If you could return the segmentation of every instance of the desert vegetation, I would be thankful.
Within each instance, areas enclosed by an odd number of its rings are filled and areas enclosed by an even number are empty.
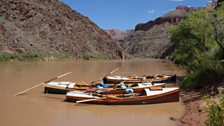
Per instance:
[[[200,9],[188,15],[186,19],[181,21],[181,23],[176,27],[170,30],[172,35],[171,40],[174,44],[174,50],[170,57],[171,60],[178,64],[187,68],[188,73],[186,77],[181,81],[180,85],[183,89],[188,90],[199,89],[208,86],[218,86],[219,82],[221,82],[223,78],[224,72],[224,65],[223,61],[224,57],[224,11],[223,13],[224,6],[223,2],[218,8],[213,11],[209,11],[205,9]]]
[[[218,7],[212,11],[203,8],[193,12],[187,16],[184,20],[182,20],[178,26],[170,29],[171,36],[171,40],[173,43],[173,50],[169,58],[177,64],[186,68],[187,70],[187,74],[179,84],[182,89],[186,91],[197,91],[204,92],[201,94],[209,94],[213,96],[207,98],[206,106],[204,109],[207,114],[207,121],[204,123],[208,126],[220,126],[224,124],[224,95],[216,95],[218,87],[223,86],[224,78],[224,30],[224,3],[219,3]]]

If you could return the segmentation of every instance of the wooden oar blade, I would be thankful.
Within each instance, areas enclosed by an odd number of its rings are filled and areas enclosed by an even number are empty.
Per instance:
[[[40,86],[44,84],[43,82],[30,88],[18,93],[15,95],[13,96],[18,96],[23,94],[28,91]]]
[[[103,77],[102,77],[99,79],[91,82],[89,83],[94,83],[101,80],[105,77],[119,70],[120,68],[119,67],[117,68],[112,71],[108,73]]]
[[[106,76],[111,74],[119,70],[120,68],[119,67],[115,69],[114,70],[107,74],[106,75]]]
[[[62,77],[72,73],[73,72],[70,72],[63,74],[49,80],[41,83],[32,87],[18,93],[13,96],[18,96],[25,93],[26,92],[27,92],[42,85],[49,82],[54,80],[57,79],[61,78]]]
[[[66,73],[56,77],[44,82],[45,83],[47,83],[56,79],[58,79],[64,76],[71,74],[73,72],[69,72],[67,73]]]
[[[77,101],[76,100],[76,104],[80,103],[91,102],[89,101],[94,101],[102,99],[103,98],[95,98],[93,99],[88,99]]]

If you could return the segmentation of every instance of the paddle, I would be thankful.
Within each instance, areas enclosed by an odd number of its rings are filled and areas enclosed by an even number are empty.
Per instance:
[[[80,103],[84,103],[87,102],[100,100],[109,98],[112,99],[121,100],[121,98],[114,96],[108,95],[105,97],[100,98],[88,99],[76,101],[76,104]]]
[[[32,87],[18,93],[13,96],[17,96],[29,91],[44,84],[54,80],[57,79],[61,78],[62,77],[72,73],[73,72],[70,72],[66,73],[56,77],[49,80],[36,85]]]
[[[109,73],[104,76],[107,76],[119,70],[120,68],[119,67],[115,69]]]
[[[102,77],[99,79],[92,82],[90,83],[93,83],[97,81],[101,80],[105,77],[119,70],[120,68],[119,67],[115,69],[107,74],[103,77]]]
[[[100,100],[105,99],[105,97],[101,98],[88,99],[76,101],[76,104],[80,103],[84,103],[87,102]]]
[[[122,99],[116,96],[108,95],[105,97],[113,99],[119,100]]]

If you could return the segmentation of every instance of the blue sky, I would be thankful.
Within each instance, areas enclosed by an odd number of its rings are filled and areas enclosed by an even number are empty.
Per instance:
[[[73,9],[77,11],[83,15],[88,17],[96,24],[101,28],[104,29],[118,29],[123,30],[130,29],[134,29],[135,25],[139,23],[142,23],[147,22],[165,14],[175,8],[176,6],[183,5],[195,7],[201,7],[207,4],[210,0],[60,0],[70,6]]]

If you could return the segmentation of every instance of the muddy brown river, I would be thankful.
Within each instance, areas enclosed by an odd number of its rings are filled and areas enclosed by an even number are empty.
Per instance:
[[[64,81],[73,81],[77,82],[81,81],[90,82],[98,79],[120,66],[120,70],[113,74],[118,75],[145,75],[143,74],[151,75],[159,73],[171,74],[175,72],[178,76],[183,73],[174,66],[170,61],[163,60],[146,59],[148,60],[109,61],[65,61],[43,62],[24,62],[0,63],[0,100],[1,98],[0,107],[0,126],[89,126],[87,125],[96,126],[147,126],[151,125],[158,126],[172,126],[177,124],[169,118],[173,117],[177,118],[181,116],[184,110],[183,104],[179,102],[166,103],[160,104],[138,105],[118,105],[114,106],[102,105],[77,104],[64,102],[65,95],[45,94],[43,92],[43,87],[39,87],[19,96],[13,96],[17,93],[45,81],[67,72],[71,71],[73,73],[58,80]]]

